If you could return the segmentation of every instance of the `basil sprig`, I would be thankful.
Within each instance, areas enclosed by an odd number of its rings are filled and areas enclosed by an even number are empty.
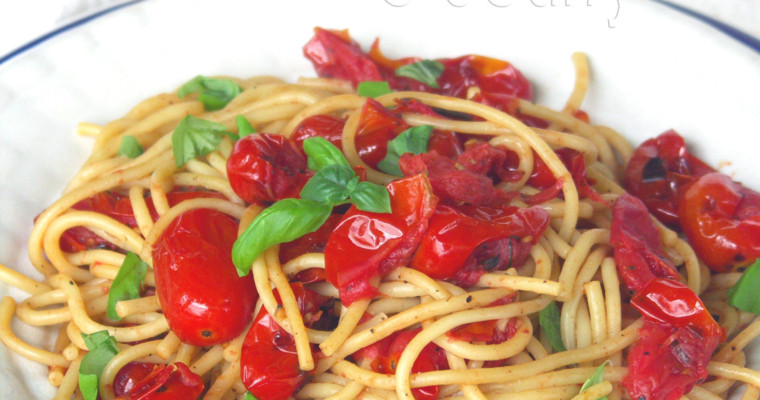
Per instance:
[[[118,301],[135,299],[140,297],[140,291],[142,283],[146,275],[148,265],[132,252],[128,252],[108,292],[107,315],[109,319],[116,321],[122,320],[117,313],[115,308]]]
[[[131,158],[135,158],[142,154],[144,150],[135,137],[127,135],[127,136],[122,137],[122,141],[119,149],[117,155]]]
[[[426,59],[399,67],[395,71],[396,75],[413,79],[423,83],[432,88],[440,88],[437,80],[441,75],[446,67],[438,61]]]
[[[603,380],[605,365],[611,361],[607,360],[595,369],[594,373],[592,375],[589,379],[585,381],[581,388],[579,394],[585,391],[591,387],[602,382]],[[608,400],[608,396],[603,396],[595,400]]]
[[[178,168],[193,158],[205,155],[216,149],[224,135],[236,140],[238,136],[228,131],[224,125],[192,116],[188,115],[180,122],[174,130],[172,137],[173,152],[176,164]]]
[[[400,156],[406,153],[419,154],[427,152],[430,138],[434,127],[430,125],[422,125],[409,128],[402,132],[395,138],[388,142],[386,157],[377,164],[378,169],[386,173],[397,176],[403,176],[399,166],[399,162]]]
[[[205,77],[199,75],[186,83],[178,90],[177,95],[181,98],[194,93],[199,93],[198,100],[202,102],[206,110],[217,110],[223,108],[241,92],[241,88],[233,81],[228,79],[218,79]]]
[[[255,259],[268,248],[276,244],[288,242],[319,229],[331,214],[334,206],[353,202],[359,210],[380,213],[391,213],[390,193],[385,187],[368,182],[361,182],[341,152],[326,139],[319,137],[305,139],[303,147],[308,156],[308,166],[317,172],[303,187],[299,199],[288,198],[276,202],[258,215],[235,242],[232,252],[232,259],[240,276],[247,275]]]
[[[357,87],[357,94],[364,97],[368,97],[375,98],[392,92],[387,81],[365,81],[359,83]]]
[[[760,288],[760,259],[757,259],[752,265],[747,268],[734,286],[728,292],[729,304],[741,310],[760,315],[760,296],[757,295]]]
[[[82,336],[89,351],[82,359],[79,369],[79,387],[85,400],[96,400],[98,393],[98,380],[104,368],[107,364],[119,351],[116,340],[106,330],[93,333],[89,335],[82,333]]]
[[[546,335],[554,350],[558,352],[567,351],[562,341],[560,330],[560,313],[555,301],[553,301],[546,307],[539,312],[539,324],[542,330]]]

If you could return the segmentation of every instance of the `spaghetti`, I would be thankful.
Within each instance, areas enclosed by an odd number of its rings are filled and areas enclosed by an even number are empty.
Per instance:
[[[292,394],[296,398],[431,398],[423,389],[435,387],[435,397],[449,399],[566,399],[629,398],[621,383],[630,372],[625,360],[645,324],[630,307],[611,242],[613,215],[609,205],[625,193],[620,179],[634,151],[625,139],[608,127],[591,125],[579,111],[590,79],[585,55],[575,53],[576,85],[564,109],[557,112],[523,99],[514,101],[512,110],[500,110],[477,100],[477,88],[462,98],[416,91],[395,91],[375,98],[380,105],[390,109],[411,101],[420,108],[406,109],[400,117],[411,127],[428,125],[435,131],[452,132],[516,154],[516,179],[499,182],[497,190],[514,194],[510,203],[522,209],[536,203],[550,221],[540,236],[529,240],[523,266],[485,272],[468,285],[456,285],[449,279],[435,279],[409,265],[399,266],[375,281],[376,295],[334,307],[337,322],[327,330],[312,324],[299,309],[299,289],[290,285],[300,279],[306,289],[338,304],[343,293],[323,279],[302,281],[302,274],[326,268],[325,254],[309,251],[284,261],[276,244],[253,261],[251,271],[259,299],[243,330],[224,342],[207,346],[185,343],[171,329],[154,289],[157,285],[154,258],[156,244],[179,216],[197,209],[213,209],[239,223],[239,234],[266,208],[245,202],[229,184],[227,165],[236,143],[225,135],[214,149],[177,167],[172,141],[173,130],[188,115],[220,124],[229,132],[238,133],[237,116],[243,116],[257,131],[279,134],[288,139],[310,117],[325,115],[346,121],[341,134],[342,150],[351,166],[366,171],[366,181],[386,185],[399,179],[363,159],[357,144],[366,97],[356,94],[350,82],[325,78],[303,78],[293,85],[272,77],[228,78],[242,90],[221,109],[207,112],[197,95],[159,94],[137,105],[123,117],[104,125],[80,124],[80,134],[96,137],[92,154],[60,198],[37,217],[29,242],[29,259],[44,278],[40,282],[0,265],[0,279],[31,295],[19,303],[7,296],[0,302],[0,337],[5,345],[22,356],[49,366],[49,383],[58,388],[56,400],[82,396],[77,380],[84,355],[91,351],[81,335],[105,331],[118,342],[118,353],[108,361],[99,377],[99,396],[113,400],[116,375],[131,363],[185,365],[204,382],[203,399],[243,399],[248,390],[240,375],[245,363],[241,357],[253,317],[265,313],[293,339],[299,369],[310,377]],[[760,334],[760,322],[751,314],[727,305],[727,292],[742,275],[734,269],[711,274],[684,239],[658,222],[659,243],[670,263],[679,267],[676,278],[700,295],[729,338],[713,355],[706,367],[709,376],[681,398],[700,399],[726,398],[740,383],[747,387],[741,399],[759,399],[760,373],[745,367],[745,347]],[[117,302],[118,323],[107,317],[108,293],[129,251],[148,264],[140,297]],[[395,374],[375,367],[358,353],[402,332],[414,332],[394,360]],[[34,326],[60,326],[53,351],[32,346],[14,334],[9,325],[14,317]],[[118,192],[131,211],[134,222],[75,206],[98,194]],[[576,152],[587,166],[596,197],[589,196],[557,151],[564,148]],[[527,183],[538,160],[556,181],[554,197],[534,202],[545,191]],[[558,331],[564,351],[558,351],[538,314],[559,303]],[[61,248],[71,229],[86,229],[100,245],[77,249]],[[418,371],[414,363],[433,347],[442,351],[447,367]],[[490,322],[491,330],[511,333],[497,343],[461,333]],[[117,154],[124,137],[134,137],[145,150],[133,160]],[[174,202],[171,194],[179,189],[215,194]],[[580,393],[581,385],[607,360],[601,379]],[[546,121],[544,128],[527,126],[524,119]]]

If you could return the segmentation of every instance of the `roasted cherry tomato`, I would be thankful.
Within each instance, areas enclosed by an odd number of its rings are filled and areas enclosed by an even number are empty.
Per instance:
[[[75,204],[72,209],[83,211],[94,211],[110,217],[132,228],[138,227],[133,212],[131,204],[128,196],[115,191],[105,191],[85,199]],[[116,249],[112,244],[85,227],[80,227],[69,228],[62,234],[60,242],[63,251],[72,252],[104,247]],[[185,200],[202,197],[208,197],[225,198],[221,193],[209,191],[177,187],[174,191],[167,193],[167,201],[171,207]],[[150,213],[154,221],[159,218],[152,201],[148,195],[146,202]]]
[[[354,353],[353,358],[358,363],[365,363],[377,373],[395,374],[398,360],[410,341],[422,330],[420,329],[397,332],[381,340]],[[449,369],[444,350],[433,343],[428,343],[419,354],[412,367],[412,373],[418,373]],[[437,398],[439,390],[439,386],[432,386],[411,389],[415,400],[433,400]]]
[[[130,362],[120,369],[114,378],[113,383],[113,393],[118,397],[129,393],[134,389],[136,384],[143,380],[153,372],[157,368],[163,367],[163,365],[138,362]]]
[[[580,196],[604,204],[608,203],[593,188],[586,173],[586,167],[582,152],[567,148],[562,148],[554,151],[569,171]],[[534,152],[534,164],[532,173],[526,183],[542,191],[526,199],[530,204],[539,204],[557,197],[561,194],[562,186],[562,182],[555,178],[553,174],[543,160]]]
[[[368,98],[362,109],[355,139],[355,145],[358,153],[362,160],[370,166],[374,167],[387,155],[387,143],[409,127],[400,116],[385,107],[374,99]]]
[[[674,400],[689,392],[694,385],[704,380],[707,376],[706,366],[719,343],[725,340],[725,332],[714,320],[696,294],[686,286],[674,280],[654,278],[632,298],[631,304],[640,311],[644,320],[644,325],[639,331],[638,338],[627,357],[628,373],[621,382],[632,399]]]
[[[241,378],[247,389],[259,400],[286,400],[309,381],[310,373],[299,369],[298,358],[293,336],[283,329],[267,311],[262,307],[247,334],[241,350]],[[326,299],[312,291],[303,287],[302,283],[291,283],[291,287],[297,300],[298,306],[307,327],[311,327],[320,317],[320,308]],[[274,290],[275,297],[281,302],[278,292]],[[312,348],[313,353],[317,352]]]
[[[290,138],[295,144],[298,149],[302,149],[304,140],[311,137],[321,137],[326,139],[339,149],[342,149],[342,132],[346,121],[329,115],[324,115],[320,114],[309,117],[303,120],[293,132]]]
[[[301,189],[313,173],[307,169],[306,159],[291,141],[281,135],[261,133],[256,133],[244,137],[237,141],[227,163],[227,173],[231,186],[237,195],[249,203],[270,203],[286,198],[298,197]]]
[[[117,397],[118,400],[190,400],[198,398],[204,389],[204,385],[200,377],[189,369],[185,364],[179,362],[171,365],[155,365],[150,373],[138,379],[138,376],[143,374],[149,366],[145,364],[140,363],[130,369],[127,375],[134,374],[125,380],[133,386]],[[116,382],[113,389],[116,393]],[[129,363],[119,374],[130,365]]]
[[[382,79],[376,64],[365,55],[358,44],[348,36],[348,31],[335,32],[315,27],[315,35],[304,47],[304,54],[313,64],[317,73],[320,77],[335,78],[350,80],[355,86],[364,81],[378,81]]]
[[[252,275],[239,278],[231,258],[232,247],[237,237],[238,224],[234,219],[218,211],[210,209],[194,209],[181,214],[170,223],[154,245],[152,255],[158,297],[172,331],[185,343],[200,346],[209,346],[233,339],[242,331],[251,319],[256,301],[258,297]]]
[[[683,230],[698,256],[714,271],[720,272],[725,271],[737,264],[741,264],[760,257],[760,194],[733,181],[728,176],[718,173],[709,173],[701,177],[684,191],[679,207],[679,220]]]
[[[342,304],[348,305],[359,299],[372,297],[378,290],[370,283],[371,279],[385,275],[398,266],[403,265],[408,261],[425,232],[438,200],[433,194],[428,181],[424,174],[394,181],[387,186],[390,193],[392,213],[384,214],[361,211],[352,206],[332,233],[325,248],[325,266],[327,280],[339,289]]]
[[[314,37],[304,46],[304,53],[312,62],[319,76],[349,80],[356,86],[363,81],[387,81],[393,90],[403,90],[425,91],[454,97],[467,98],[471,88],[477,88],[477,93],[471,99],[497,108],[516,116],[532,126],[547,126],[544,121],[520,115],[518,99],[532,100],[532,86],[522,73],[508,62],[478,55],[467,55],[456,58],[436,60],[445,67],[437,80],[439,88],[434,88],[414,79],[396,75],[395,71],[398,67],[420,61],[419,57],[411,57],[395,60],[389,59],[382,54],[376,40],[369,54],[364,53],[358,44],[350,38],[347,31],[332,31],[316,28]]]
[[[456,208],[439,204],[430,220],[429,226],[411,262],[410,266],[435,279],[445,279],[463,286],[473,286],[484,272],[495,270],[501,270],[522,265],[530,250],[531,245],[535,243],[549,224],[549,214],[541,208],[535,207],[524,209],[515,208],[461,207]]]
[[[643,202],[628,193],[618,196],[612,208],[612,219],[610,235],[610,242],[614,247],[614,256],[619,273],[629,290],[638,291],[653,279],[658,278],[678,279],[677,271],[664,252],[659,233]]]
[[[427,175],[435,194],[441,198],[442,202],[455,205],[462,204],[497,207],[508,203],[513,196],[502,190],[495,188],[494,180],[490,175],[498,175],[507,155],[503,150],[495,148],[484,142],[480,142],[466,148],[464,152],[458,155],[456,159],[451,159],[434,152],[424,153],[417,155],[409,153],[403,154],[399,160],[399,166],[405,177],[423,173]]]
[[[634,152],[626,167],[624,178],[624,187],[635,196],[643,200],[650,212],[656,216],[663,223],[673,228],[679,228],[679,218],[677,213],[680,197],[685,187],[701,176],[715,170],[687,151],[683,138],[674,131],[670,130],[657,137],[648,140],[641,144]]]

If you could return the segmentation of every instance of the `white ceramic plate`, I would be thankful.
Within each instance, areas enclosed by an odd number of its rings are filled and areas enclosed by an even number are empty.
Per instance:
[[[275,75],[289,79],[314,75],[310,63],[302,57],[301,48],[312,35],[311,27],[350,28],[353,36],[367,48],[376,35],[391,58],[409,55],[440,57],[477,53],[510,60],[534,83],[538,103],[560,108],[572,87],[573,73],[569,57],[575,50],[588,53],[592,70],[592,86],[584,106],[595,122],[612,126],[636,143],[672,127],[685,135],[692,149],[712,165],[730,161],[725,171],[755,188],[760,188],[760,175],[753,173],[760,163],[755,157],[760,139],[760,54],[707,25],[653,2],[630,0],[599,2],[552,0],[453,0],[432,2],[423,0],[302,0],[254,2],[197,0],[142,2],[102,16],[53,36],[0,65],[0,262],[38,277],[26,258],[26,240],[34,216],[55,199],[87,155],[91,140],[73,134],[77,121],[103,123],[119,117],[139,101],[158,92],[169,91],[196,74]],[[46,368],[17,356],[0,345],[0,399],[48,399],[55,393],[46,380]],[[51,344],[49,332],[13,323],[16,332],[41,344]],[[20,301],[24,294],[0,282],[0,295],[10,294]],[[753,364],[760,368],[756,355]]]

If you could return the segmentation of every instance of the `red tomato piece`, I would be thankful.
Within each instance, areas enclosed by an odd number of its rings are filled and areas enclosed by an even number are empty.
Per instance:
[[[227,163],[227,174],[232,188],[239,197],[250,203],[271,203],[286,198],[295,198],[299,196],[300,190],[313,173],[307,169],[306,159],[291,141],[281,135],[262,133],[255,133],[244,137],[237,141]]]
[[[143,380],[153,372],[157,368],[162,368],[164,365],[138,362],[130,362],[119,370],[113,381],[113,388],[114,394],[118,397],[131,392],[135,388],[136,384]]]
[[[374,167],[387,155],[387,143],[409,127],[400,116],[385,107],[374,99],[368,98],[362,109],[358,128],[355,139],[355,145],[358,153],[361,159],[370,166]]]
[[[399,160],[400,169],[405,176],[410,176],[422,173],[427,174],[434,192],[443,201],[450,204],[466,204],[497,207],[509,202],[513,195],[494,187],[494,180],[489,176],[493,170],[499,170],[504,162],[506,154],[503,150],[492,147],[485,142],[481,142],[474,146],[470,146],[454,160],[433,152],[416,155],[409,153],[403,154]]]
[[[582,153],[572,149],[566,148],[562,148],[555,151],[558,156],[570,173],[578,191],[580,196],[604,204],[608,203],[595,191],[591,185],[593,181],[589,182],[590,178],[587,177],[585,161]],[[533,171],[526,184],[544,190],[530,200],[532,204],[537,204],[556,197],[561,193],[562,184],[556,179],[543,160],[534,153],[534,164]]]
[[[364,81],[376,81],[383,80],[375,63],[363,52],[358,44],[349,37],[347,31],[337,32],[315,27],[315,36],[303,47],[304,54],[313,64],[317,73],[321,77],[336,78],[350,80],[355,86]]]
[[[689,392],[694,385],[704,380],[707,376],[706,366],[719,343],[725,340],[725,332],[713,319],[697,295],[686,286],[674,280],[654,278],[632,298],[631,304],[640,311],[644,320],[644,325],[639,331],[637,340],[628,355],[628,373],[621,382],[633,399],[643,399],[674,400]]]
[[[409,266],[418,270],[435,279],[445,279],[464,286],[470,286],[477,282],[482,274],[491,270],[501,270],[522,265],[528,255],[531,245],[536,243],[549,223],[549,214],[539,206],[523,209],[512,207],[502,209],[485,207],[452,207],[439,204],[430,220],[429,226]]]
[[[515,97],[530,100],[533,96],[531,84],[522,73],[509,63],[505,61],[477,55],[468,55],[457,58],[438,60],[446,66],[438,80],[440,88],[437,93],[453,97],[466,98],[467,92],[470,87],[478,87],[482,96],[490,102],[498,104],[505,104]]]
[[[119,400],[186,400],[198,398],[204,389],[204,385],[200,377],[189,369],[185,364],[180,362],[166,366],[160,365],[155,366],[152,372],[134,384],[133,388],[125,393],[116,398]],[[137,367],[141,370],[146,367]]]
[[[194,209],[181,214],[172,221],[156,242],[152,252],[157,293],[161,305],[171,329],[183,342],[199,346],[209,346],[233,339],[242,331],[250,320],[258,297],[252,275],[239,278],[231,258],[232,247],[237,237],[238,224],[234,219],[218,211],[210,209]]]
[[[293,336],[279,326],[275,319],[269,315],[266,309],[262,308],[259,312],[246,336],[241,351],[241,378],[247,389],[259,400],[286,400],[307,383],[311,373],[299,369],[297,353]],[[311,327],[315,320],[319,318],[320,308],[326,299],[312,291],[303,287],[302,283],[291,283],[291,287],[297,300],[298,306],[307,327]],[[278,302],[282,302],[276,289],[274,293]]]
[[[357,300],[375,295],[378,291],[369,281],[375,277],[385,275],[398,266],[403,265],[408,261],[425,232],[438,200],[432,192],[427,178],[423,174],[395,181],[386,186],[390,193],[392,213],[384,214],[362,211],[353,206],[348,211],[330,236],[325,249],[325,269],[327,280],[339,289],[342,304],[348,305]]]
[[[677,271],[667,257],[662,246],[659,233],[653,221],[643,202],[631,195],[626,193],[618,197],[612,208],[612,220],[610,236],[610,242],[614,247],[614,257],[620,274],[629,290],[637,291],[644,287],[651,279],[658,278],[678,279]]]
[[[332,232],[343,216],[339,214],[332,214],[319,229],[316,230],[290,242],[284,243],[280,245],[280,259],[281,263],[285,263],[297,257],[307,253],[322,253]]]
[[[626,167],[624,178],[624,185],[627,191],[644,201],[649,211],[662,222],[670,227],[679,228],[679,217],[677,211],[682,192],[688,185],[701,176],[715,170],[690,153],[686,148],[684,139],[673,130],[669,130],[657,137],[648,140],[641,144],[634,152]]]
[[[518,319],[513,317],[508,320],[502,327],[498,320],[490,320],[466,324],[458,327],[447,333],[448,337],[453,339],[460,340],[472,343],[479,342],[490,344],[496,344],[501,343],[512,338],[517,330],[517,323]],[[489,307],[508,304],[513,302],[516,298],[517,294],[516,292],[496,301],[488,305]]]
[[[420,329],[396,332],[385,338],[356,352],[352,356],[357,363],[367,363],[373,371],[386,374],[395,374],[398,360],[410,341],[422,330]],[[449,367],[443,350],[433,343],[429,343],[422,350],[413,364],[411,373],[420,373],[448,369]],[[439,390],[439,386],[413,388],[412,392],[416,400],[433,400],[437,398]]]
[[[115,191],[107,191],[98,193],[75,204],[72,209],[83,211],[94,211],[110,217],[132,228],[138,227],[134,216],[129,196]],[[63,251],[74,252],[97,248],[106,248],[117,249],[117,247],[85,227],[68,228],[61,236],[60,245]],[[201,197],[208,197],[225,198],[221,193],[209,191],[184,188],[178,188],[167,194],[168,205],[173,206],[184,200]],[[154,221],[158,219],[158,215],[148,195],[146,202],[150,213]]]
[[[303,152],[303,141],[308,138],[313,137],[321,137],[326,139],[338,148],[342,150],[342,136],[345,120],[328,115],[324,115],[320,114],[309,117],[303,120],[293,132],[290,138],[303,155],[306,156]]]
[[[714,271],[719,272],[725,271],[736,265],[760,257],[760,194],[733,181],[728,176],[718,173],[709,173],[701,177],[683,192],[679,208],[679,220],[683,230],[698,256]]]

